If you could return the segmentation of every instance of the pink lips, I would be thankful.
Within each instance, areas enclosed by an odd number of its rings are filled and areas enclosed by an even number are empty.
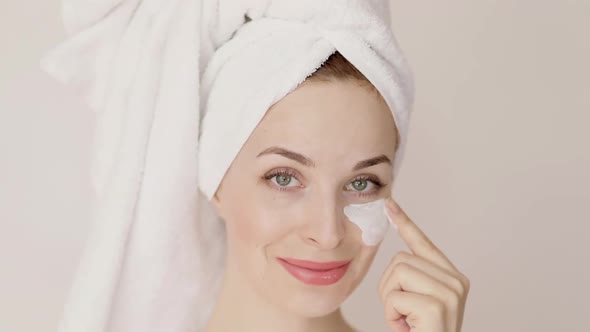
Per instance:
[[[322,262],[318,262],[308,261],[290,258],[276,258],[286,270],[297,279],[307,284],[316,285],[329,285],[338,282],[345,274],[350,264],[350,260],[346,261]]]

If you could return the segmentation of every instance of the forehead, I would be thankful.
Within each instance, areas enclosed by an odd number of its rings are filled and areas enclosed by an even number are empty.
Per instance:
[[[350,153],[381,153],[393,158],[396,135],[393,117],[389,108],[381,96],[375,91],[354,81],[323,81],[319,82],[306,82],[273,105],[267,112],[250,137],[245,147],[253,153],[273,145],[281,145],[305,154],[316,159]]]

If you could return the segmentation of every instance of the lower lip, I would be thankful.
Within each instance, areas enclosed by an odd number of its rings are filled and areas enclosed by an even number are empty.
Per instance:
[[[344,265],[333,269],[327,270],[315,270],[294,265],[287,262],[281,259],[277,259],[286,270],[293,276],[297,279],[307,284],[314,285],[330,285],[335,283],[339,281],[344,275],[349,267],[350,263]]]

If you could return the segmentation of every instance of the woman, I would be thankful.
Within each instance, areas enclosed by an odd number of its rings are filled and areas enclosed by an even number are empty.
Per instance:
[[[398,140],[395,125],[387,104],[367,79],[339,53],[335,53],[299,87],[271,107],[243,147],[224,177],[213,201],[226,226],[228,251],[221,292],[212,317],[205,331],[354,331],[341,314],[339,306],[361,282],[374,258],[379,246],[367,246],[362,242],[359,228],[346,220],[342,210],[347,203],[362,203],[388,197],[393,183],[391,164]],[[379,286],[379,294],[384,306],[384,317],[393,331],[460,331],[469,282],[396,205],[389,199],[391,217],[413,253],[401,252],[394,257],[384,273]],[[323,283],[299,268],[288,265],[305,265],[297,260],[320,262],[345,262],[345,272]],[[362,169],[350,171],[357,162],[383,155],[387,157]],[[415,328],[410,329],[404,318]]]
[[[396,254],[384,273],[379,288],[385,319],[394,331],[460,331],[469,282],[466,277],[441,253],[391,199],[394,178],[401,164],[413,94],[412,75],[390,29],[388,1],[375,0],[323,1],[258,0],[238,1],[208,0],[106,0],[93,2],[69,0],[62,11],[70,39],[46,57],[42,67],[57,78],[76,85],[98,115],[92,176],[97,198],[94,228],[81,263],[60,324],[61,332],[317,331],[353,331],[338,308],[364,278],[391,220],[413,252]]]

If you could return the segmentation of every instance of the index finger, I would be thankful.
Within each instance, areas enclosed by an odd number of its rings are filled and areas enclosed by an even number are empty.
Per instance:
[[[398,228],[398,232],[407,244],[410,250],[416,255],[424,258],[440,266],[456,271],[457,269],[438,247],[432,242],[420,228],[416,225],[390,196],[386,201],[386,210],[393,222]]]

